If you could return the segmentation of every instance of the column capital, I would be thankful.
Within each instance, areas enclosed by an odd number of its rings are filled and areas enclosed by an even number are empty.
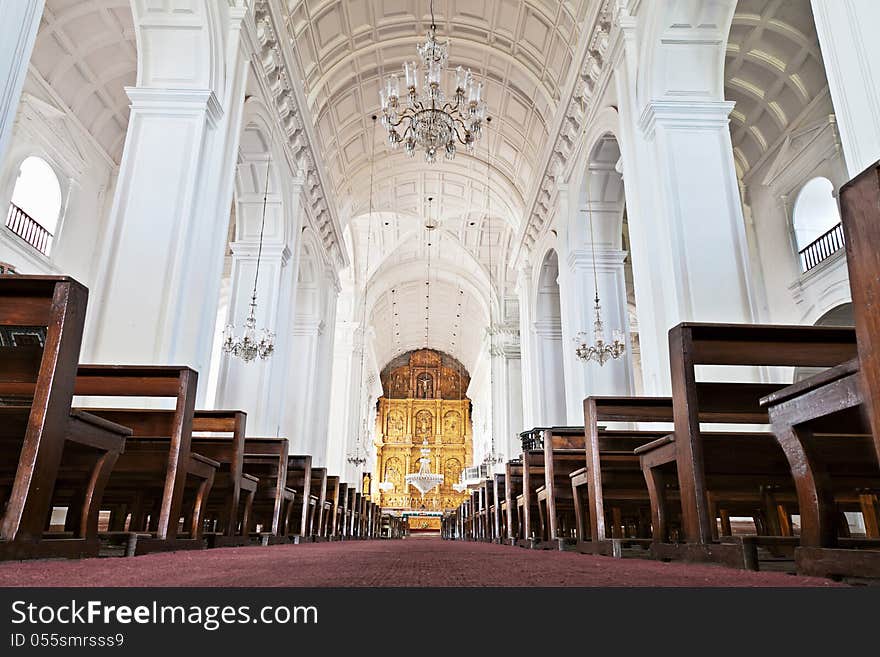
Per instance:
[[[584,269],[592,269],[594,261],[599,271],[612,271],[622,267],[628,252],[623,250],[603,248],[596,248],[595,257],[591,249],[580,249],[571,251],[568,255],[567,259],[567,263],[571,272],[576,273]]]
[[[562,339],[562,332],[560,320],[540,320],[533,323],[533,330],[538,336],[554,339]]]
[[[260,252],[259,241],[239,241],[241,240],[230,243],[230,248],[234,258],[242,260],[255,260]],[[287,264],[291,257],[291,252],[287,246],[283,244],[266,244],[264,241],[261,257],[279,259],[283,266]]]
[[[733,101],[709,100],[688,100],[652,100],[646,104],[639,119],[638,126],[648,139],[653,139],[657,125],[676,128],[707,129],[726,128],[729,122],[729,116],[735,105]]]
[[[192,113],[204,112],[209,124],[213,128],[223,116],[223,109],[213,90],[203,89],[191,89],[183,88],[177,89],[142,87],[125,87],[125,91],[132,102],[131,108],[142,112],[160,114],[167,113],[170,109],[179,114],[181,110]]]

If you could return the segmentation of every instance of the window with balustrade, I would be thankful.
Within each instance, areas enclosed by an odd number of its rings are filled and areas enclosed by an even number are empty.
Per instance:
[[[19,238],[44,255],[48,256],[52,247],[60,216],[62,205],[62,194],[59,179],[51,165],[40,157],[30,156],[22,161],[12,196],[5,224],[6,228]]]
[[[844,247],[843,233],[840,214],[832,183],[827,178],[819,177],[807,182],[801,189],[796,199],[793,210],[793,225],[802,272],[809,271]]]

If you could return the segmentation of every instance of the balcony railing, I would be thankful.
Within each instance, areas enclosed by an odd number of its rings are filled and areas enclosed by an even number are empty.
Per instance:
[[[53,235],[23,210],[14,204],[10,204],[5,226],[41,253],[47,256]]]
[[[815,240],[799,252],[803,271],[805,272],[809,271],[828,258],[839,250],[845,246],[842,224],[839,223]]]

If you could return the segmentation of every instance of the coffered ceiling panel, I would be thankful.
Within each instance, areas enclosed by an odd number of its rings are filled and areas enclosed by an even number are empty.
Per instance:
[[[120,161],[129,116],[129,101],[123,87],[134,85],[136,79],[137,55],[130,0],[46,0],[45,6],[30,63],[114,162]]]
[[[725,72],[725,96],[736,103],[731,116],[731,132],[736,160],[741,170],[746,172],[761,163],[779,144],[789,129],[794,126],[809,107],[818,102],[824,103],[829,114],[833,112],[819,44],[809,0],[740,0],[735,13],[729,39]]]

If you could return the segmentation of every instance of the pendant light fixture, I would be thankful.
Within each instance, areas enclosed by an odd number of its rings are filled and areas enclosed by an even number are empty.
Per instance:
[[[240,359],[245,363],[249,363],[258,357],[263,360],[267,359],[274,353],[275,333],[267,328],[262,329],[258,334],[256,327],[255,311],[257,304],[257,291],[261,260],[271,163],[271,153],[267,159],[266,174],[258,252],[253,290],[243,334],[239,336],[235,336],[235,328],[233,324],[228,324],[224,330],[222,346],[224,352]]]
[[[587,363],[594,361],[601,367],[609,360],[621,358],[625,353],[625,340],[622,330],[616,328],[612,334],[612,342],[606,343],[604,336],[604,327],[601,315],[601,309],[598,288],[598,282],[593,224],[592,203],[590,188],[591,175],[588,170],[587,183],[587,197],[594,282],[594,310],[595,314],[594,329],[594,341],[591,345],[587,343],[588,337],[584,331],[579,332],[574,339],[576,346],[575,352],[578,358]]]

